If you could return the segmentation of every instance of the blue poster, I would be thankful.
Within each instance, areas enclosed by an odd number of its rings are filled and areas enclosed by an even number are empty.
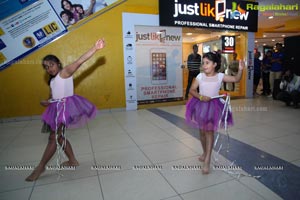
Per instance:
[[[21,63],[30,64],[30,62],[22,59],[27,55],[35,51],[67,32],[67,30],[62,22],[47,0],[12,0],[8,1],[1,0],[1,15],[2,17],[0,23],[0,71],[15,63]],[[6,9],[11,11],[5,13]]]
[[[32,4],[38,1],[39,0],[0,0],[0,20],[2,20],[7,17],[15,13]]]

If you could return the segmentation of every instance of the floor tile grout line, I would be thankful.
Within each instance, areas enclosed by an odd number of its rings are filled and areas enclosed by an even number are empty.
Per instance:
[[[252,146],[256,145],[263,142],[270,141],[274,142],[281,145],[288,145],[286,144],[285,143],[276,141],[275,139],[282,138],[283,138],[290,135],[297,135],[293,133],[290,134],[281,136],[280,136],[273,138],[269,138],[263,137],[263,139],[260,141],[252,142],[248,143],[250,142],[246,142],[240,139],[233,136],[229,136],[235,139],[248,144]],[[254,137],[261,137],[263,136],[258,135],[254,133],[252,133],[256,136]],[[298,149],[294,147],[293,146],[291,147],[295,149],[293,150],[299,151],[300,149]],[[240,127],[239,130],[242,130]]]
[[[180,196],[182,195],[173,195],[175,196],[170,196],[159,200],[167,200],[178,197],[182,200],[185,200]]]
[[[300,147],[299,149],[295,147],[292,145],[284,144],[286,143],[276,141],[275,139],[279,139],[277,138],[271,138],[270,140],[275,143],[278,144],[288,147],[296,151],[300,151]],[[286,136],[288,135],[283,136],[282,138]],[[299,158],[300,160],[300,157]]]
[[[263,198],[261,199],[266,199],[266,198],[252,188],[242,182],[240,182],[242,181],[238,179],[237,181],[245,187],[249,189],[251,191],[255,193],[259,196]],[[275,193],[271,190],[269,191],[271,191],[276,195],[279,197],[281,197]]]
[[[91,147],[93,158],[94,163],[96,166],[96,161],[94,148],[93,147],[91,135],[89,127],[89,126],[87,123],[88,134]],[[102,199],[104,200],[104,194],[103,189],[101,184],[101,180],[99,175],[100,175],[98,171],[96,170],[97,177],[99,185],[99,186],[101,193]]]
[[[95,153],[93,151],[93,156],[95,160]],[[69,181],[73,181],[71,180],[66,180]],[[24,130],[24,126],[22,129]],[[89,131],[89,135],[90,137],[90,133]],[[32,189],[31,193],[33,191]],[[75,180],[77,179],[72,179]],[[91,141],[90,140],[90,142],[91,142]],[[101,175],[100,174],[100,176],[101,176]],[[85,178],[85,177],[84,176],[84,178]]]
[[[257,147],[252,147],[252,146],[245,143],[237,140],[235,139],[237,143],[237,145],[242,145],[240,144],[246,145],[247,148],[255,149],[259,151],[261,151],[270,156],[272,157],[270,157],[272,161],[270,162],[274,162],[274,160],[278,160],[286,164],[290,167],[295,168],[298,170],[297,166],[292,163],[286,161],[275,156],[271,154],[256,148]],[[283,195],[288,196],[292,195],[290,194],[292,193],[288,193],[281,190],[279,188],[275,186],[271,186],[269,181],[267,183],[265,179],[262,180],[257,180],[262,183],[274,192],[276,192],[276,194],[282,198]],[[172,114],[160,109],[151,109],[155,114],[160,115],[165,118],[175,116],[175,118],[179,116]],[[273,172],[270,174],[278,175],[278,174],[275,170],[274,174]],[[170,122],[175,123],[175,121],[173,120],[169,120]],[[247,167],[244,169],[246,169],[250,170],[251,169]],[[185,129],[188,127],[183,127],[181,128]],[[231,156],[237,156],[233,154],[232,154]],[[248,174],[247,170],[246,171]],[[250,152],[249,154],[251,154]],[[277,190],[279,189],[279,191]]]
[[[34,181],[34,183],[32,187],[29,195],[28,200],[31,200],[32,195],[36,184],[36,181]]]
[[[39,187],[50,185],[54,184],[63,183],[67,182],[80,180],[89,178],[98,176],[96,175],[88,175],[88,176],[76,178],[62,180],[53,182],[46,183],[42,184],[38,184],[36,183],[34,187],[36,188]],[[9,190],[12,191],[20,190],[23,188],[21,188],[14,190]]]
[[[178,140],[178,142],[182,143],[183,144],[197,154],[199,154],[195,151],[193,151],[195,150],[191,148],[177,138],[174,138]],[[229,181],[235,180],[240,181],[235,177],[231,176],[233,178]],[[159,128],[164,131],[161,127],[159,127],[151,121],[151,123]],[[207,188],[212,187],[216,185],[218,184],[216,184],[214,185],[210,185],[212,186],[206,187]],[[182,196],[182,194],[179,194],[180,198],[183,199]],[[174,137],[174,136],[170,134],[167,132],[166,131],[167,135],[168,133],[169,135]],[[257,194],[262,197],[261,195],[255,192]],[[231,175],[227,173],[226,174],[230,176]],[[159,117],[163,118],[161,116],[157,116]],[[198,190],[204,189],[204,188],[202,188]],[[196,155],[197,156],[192,156],[194,157],[198,156]],[[213,151],[215,152],[214,149]],[[227,160],[226,157],[225,159]],[[175,161],[170,161],[173,162]],[[171,123],[170,121],[169,123]],[[180,160],[182,160],[181,158]],[[225,173],[224,171],[223,173]],[[225,182],[227,182],[226,180]],[[198,191],[197,189],[196,191]],[[200,143],[199,144],[200,146]],[[163,174],[162,175],[163,177]],[[251,190],[252,192],[252,189]]]
[[[143,154],[148,160],[151,164],[155,166],[157,164],[154,164],[151,160],[141,148],[134,140],[129,134],[127,131],[128,130],[125,130],[123,126],[121,126],[120,120],[119,122],[116,118],[116,120],[119,124],[124,130],[136,145],[137,147]],[[173,190],[177,195],[179,195],[178,191],[174,188],[166,178],[167,177],[163,176],[161,172],[159,171],[161,170],[157,170],[157,171],[160,175],[167,183]],[[180,198],[183,200],[185,199]]]
[[[34,186],[32,185],[33,186],[29,186],[25,187],[27,186],[14,189],[11,189],[0,191],[0,194],[3,193],[11,192],[20,190],[32,188]]]
[[[297,135],[297,134],[293,132],[289,132],[289,134],[285,134],[280,136],[273,137],[271,138],[267,137],[254,133],[253,134],[258,137],[262,137],[267,140],[272,140],[280,138],[283,138],[287,136],[293,135]],[[237,128],[241,130],[243,129],[239,128]]]
[[[158,128],[160,129],[165,133],[169,135],[170,137],[174,138],[174,141],[176,141],[182,144],[196,154],[197,155],[189,156],[185,157],[173,160],[172,160],[161,162],[153,163],[156,164],[165,164],[178,161],[181,160],[190,158],[199,156],[197,151],[196,151],[184,143],[180,140],[169,133],[164,131],[161,127],[157,126],[155,123],[148,119],[145,119],[148,121],[153,125]],[[147,144],[143,145],[143,147],[145,146],[157,144],[160,144],[172,142],[173,140],[171,141],[165,141],[153,143],[151,144]],[[137,144],[136,144],[139,148],[141,146]],[[165,119],[160,116],[157,116],[163,119]],[[199,141],[199,145],[201,145],[200,142],[201,141]],[[191,136],[194,138],[196,137],[195,136]],[[151,159],[147,157],[147,159],[148,159],[150,160]],[[144,153],[140,148],[139,149]],[[197,139],[199,140],[199,138],[195,138]],[[134,140],[133,138],[130,139]],[[126,129],[125,132],[127,132]],[[213,151],[215,152],[214,149]],[[153,164],[152,161],[151,163]],[[151,111],[150,113],[152,113]],[[169,123],[171,123],[170,121]]]
[[[169,133],[164,131],[162,128],[155,124],[156,123],[152,121],[147,119],[151,124],[157,127],[167,134],[172,137],[176,140],[184,145],[195,153],[197,154],[197,155],[193,156],[185,157],[187,158],[182,158],[170,161],[168,161],[161,163],[155,163],[157,164],[161,164],[159,165],[166,164],[177,161],[184,159],[195,157],[197,156],[198,154],[195,150],[188,146],[177,138],[172,135]],[[171,185],[165,176],[163,175],[161,171],[158,171],[165,180],[167,181],[169,185]],[[228,175],[228,176],[232,178],[232,179],[229,180],[236,180],[236,177],[231,176],[227,173],[223,172],[224,173]],[[182,194],[179,193],[178,196],[183,200]],[[213,184],[215,185],[208,186],[210,187],[218,184]],[[157,117],[161,117],[161,118],[163,117],[159,116]],[[173,123],[171,122],[170,122],[168,123]],[[169,141],[165,142],[168,143],[168,142]],[[227,160],[226,157],[225,159]],[[175,191],[178,193],[176,190]],[[227,182],[226,180],[225,182]],[[207,186],[206,188],[208,188]]]
[[[199,153],[189,146],[184,143],[179,139],[170,134],[171,133],[166,132],[160,127],[159,127],[151,121],[152,124],[156,126],[162,130],[167,134],[170,135],[170,136],[175,138],[175,140],[176,140],[180,143],[187,147],[189,149],[197,155],[191,157],[194,157],[199,156]],[[190,134],[191,133],[187,133],[193,137],[194,138],[198,140],[199,140],[199,146],[201,146],[201,144],[199,138],[195,136]],[[181,127],[176,126],[176,127],[180,128]],[[159,116],[157,117],[161,117],[161,118],[163,117]],[[214,152],[215,152],[214,148],[213,151]],[[183,159],[179,159],[177,160],[181,160]],[[169,162],[173,162],[175,161],[171,161]],[[173,122],[168,122],[171,123]],[[183,130],[185,133],[185,131]]]
[[[274,142],[278,144],[287,146],[287,144],[281,143],[274,140],[275,139],[276,139],[287,136],[288,135],[297,135],[293,133],[285,135],[282,136],[279,136],[275,138],[269,138],[263,137],[263,139],[263,140],[258,142],[249,144],[250,145],[257,144],[261,142],[270,141]],[[300,149],[294,148],[296,147],[290,146],[292,147],[288,147],[291,148],[296,151],[299,151]],[[262,137],[263,136],[258,135],[254,133],[254,135],[258,137]],[[242,128],[237,128],[238,130],[242,130]],[[173,136],[168,133],[169,132],[165,132],[171,136]],[[198,139],[198,140],[200,139],[194,136],[194,138]],[[177,140],[182,143],[179,139]],[[159,129],[161,127],[159,127],[156,125]],[[160,117],[164,119],[163,117],[159,116]],[[179,128],[181,127],[176,126]],[[161,130],[165,131],[162,129],[161,129]],[[166,110],[165,112],[167,112]],[[153,114],[155,114],[154,112]],[[171,121],[170,123],[172,123]]]
[[[258,143],[264,143],[262,142],[270,141],[277,144],[277,145],[281,145],[292,150],[296,152],[296,151],[300,151],[300,149],[298,149],[291,145],[288,145],[284,143],[279,142],[270,138],[271,139],[265,139],[267,140],[260,141],[256,143],[253,143],[250,145],[261,150],[262,151],[268,152],[265,150],[261,149],[258,147],[255,146],[258,145],[260,144]],[[287,162],[291,162],[287,160],[286,160]],[[272,154],[271,152],[270,154]],[[284,160],[286,159],[282,159]],[[300,157],[299,158],[300,160]]]
[[[10,142],[6,145],[3,147],[2,146],[2,150],[0,152],[0,157],[6,150],[17,138],[18,137],[22,134],[22,130],[23,131],[25,127],[21,127],[23,128],[19,128],[21,129],[19,133],[16,134],[16,136],[14,136],[12,140],[10,141],[12,142]]]
[[[181,196],[192,193],[198,191],[208,189],[208,188],[223,184],[228,182],[235,181],[235,180],[232,176],[232,179],[225,180],[221,182],[207,186],[197,189],[192,190],[187,192],[184,192],[180,194]]]
[[[198,152],[196,151],[195,150],[184,143],[179,139],[169,133],[165,131],[160,127],[159,127],[155,124],[152,124],[158,127],[159,128],[164,132],[170,136],[174,138],[174,140],[182,144],[193,152],[197,154],[198,156]],[[201,145],[199,140],[199,147]],[[151,123],[155,123],[153,122],[151,121]],[[196,138],[194,136],[191,137]],[[186,133],[184,130],[183,131]],[[169,123],[171,123],[170,121]]]

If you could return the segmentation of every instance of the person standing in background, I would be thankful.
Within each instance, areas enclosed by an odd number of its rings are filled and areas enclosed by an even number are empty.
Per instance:
[[[199,45],[195,44],[193,46],[193,53],[191,53],[188,57],[187,63],[188,71],[188,82],[185,93],[185,98],[187,101],[188,97],[189,91],[192,84],[194,77],[195,79],[200,72],[201,62],[201,56],[202,55],[198,54],[198,46]]]
[[[222,51],[220,49],[216,52],[221,55],[221,65],[219,70],[218,71],[218,72],[223,73],[225,73],[226,68],[227,70],[227,63],[228,65],[227,60],[222,54]]]
[[[228,68],[228,75],[230,75],[234,76],[238,73],[239,65],[239,60],[237,60],[237,53],[233,53],[233,60],[229,63]],[[235,89],[235,84],[233,81],[232,86],[231,92],[232,91],[236,90]],[[225,85],[227,83],[224,83],[224,87]],[[227,89],[226,86],[225,88]]]
[[[258,50],[254,55],[254,71],[253,88],[253,95],[258,95],[258,93],[256,92],[261,76],[261,63],[262,63],[260,59],[259,59],[261,55],[261,54]]]
[[[226,60],[225,56],[222,55],[222,52],[219,48],[217,52],[218,52],[218,53],[221,57],[221,63],[220,67],[218,71],[220,73],[225,73],[227,68],[227,58]],[[225,82],[224,81],[223,86],[225,91],[227,91],[227,86]]]
[[[271,65],[272,51],[270,50],[268,50],[265,55],[262,62],[262,75],[263,87],[263,91],[262,95],[270,95],[270,81],[269,81]]]
[[[280,82],[283,69],[283,61],[284,55],[282,51],[282,44],[280,43],[276,43],[276,47],[274,52],[273,52],[271,61],[270,80],[270,87],[273,94],[268,96],[271,97],[273,96],[274,99],[276,99],[277,93],[279,85],[280,84],[274,84],[275,80],[278,83]]]

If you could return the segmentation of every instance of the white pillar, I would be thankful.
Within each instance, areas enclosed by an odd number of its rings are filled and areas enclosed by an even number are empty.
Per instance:
[[[255,36],[254,32],[248,32],[248,37],[246,53],[247,57],[246,62],[246,97],[248,98],[252,98],[253,96],[253,87],[254,69],[254,52],[255,44],[254,39],[255,41]]]

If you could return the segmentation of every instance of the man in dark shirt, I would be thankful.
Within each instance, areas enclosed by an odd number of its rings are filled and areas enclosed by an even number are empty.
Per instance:
[[[193,53],[191,53],[188,57],[187,63],[188,71],[188,83],[186,89],[185,95],[185,99],[188,99],[188,96],[191,85],[194,78],[200,73],[201,61],[201,56],[202,55],[198,54],[198,45],[196,44],[194,45],[193,46]]]
[[[261,76],[261,60],[259,59],[261,55],[261,54],[258,50],[254,55],[254,71],[253,88],[253,95],[259,94],[256,92]]]

